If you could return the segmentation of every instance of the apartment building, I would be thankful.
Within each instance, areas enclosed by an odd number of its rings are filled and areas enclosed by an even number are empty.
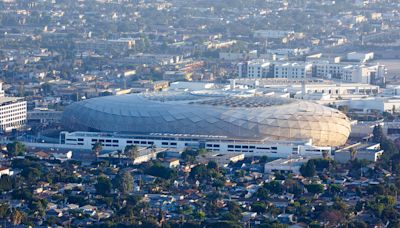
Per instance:
[[[22,99],[24,98],[12,97],[6,97],[2,88],[2,83],[0,83],[0,132],[10,132],[14,130],[22,128],[25,124],[27,119],[27,102]]]
[[[287,62],[283,63],[278,63],[274,64],[274,78],[279,78],[298,79],[302,79],[311,78],[312,76],[312,64],[308,63],[304,63],[294,62],[292,63]]]
[[[273,64],[270,62],[269,62],[262,60],[254,60],[256,61],[252,61],[248,62],[247,67],[247,77],[252,78],[266,78],[273,77]]]

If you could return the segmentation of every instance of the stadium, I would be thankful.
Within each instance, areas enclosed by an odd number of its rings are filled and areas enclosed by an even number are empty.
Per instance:
[[[126,134],[146,135],[159,134],[174,134],[224,137],[234,140],[284,141],[299,140],[312,140],[313,145],[334,147],[345,144],[350,133],[350,122],[346,115],[337,110],[314,103],[298,100],[270,96],[236,95],[217,94],[202,92],[193,93],[183,92],[170,92],[166,93],[153,93],[133,94],[117,96],[109,96],[85,100],[71,104],[65,110],[62,118],[62,122],[66,130],[73,131],[100,132],[116,132]]]

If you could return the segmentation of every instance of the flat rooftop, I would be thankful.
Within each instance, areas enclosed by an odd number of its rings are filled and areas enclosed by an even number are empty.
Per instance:
[[[234,157],[244,155],[244,153],[240,152],[224,153],[216,153],[208,152],[210,153],[206,153],[202,155],[201,154],[201,158],[207,159],[218,158],[223,158],[227,159],[234,158]]]
[[[207,140],[210,141],[219,142],[240,143],[263,144],[268,143],[280,145],[284,144],[293,146],[306,144],[311,142],[305,139],[281,140],[275,140],[270,138],[256,139],[258,138],[250,139],[240,139],[232,138],[227,136],[209,135],[200,135],[164,133],[137,134],[129,134],[114,132],[85,132],[83,131],[69,132],[63,131],[67,136],[76,137],[92,137],[96,138],[100,137],[115,138],[136,139],[155,140],[170,140],[193,141]]]
[[[0,105],[5,105],[13,103],[20,101],[21,101],[24,99],[20,97],[0,97]]]
[[[270,162],[266,163],[266,166],[300,166],[305,163],[309,160],[309,158],[299,157],[295,158],[283,158],[274,160]]]

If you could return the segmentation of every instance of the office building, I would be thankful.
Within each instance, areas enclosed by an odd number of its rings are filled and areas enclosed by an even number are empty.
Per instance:
[[[0,83],[0,132],[10,132],[24,127],[27,119],[27,103],[22,98],[16,97],[6,97],[2,88],[2,83]]]

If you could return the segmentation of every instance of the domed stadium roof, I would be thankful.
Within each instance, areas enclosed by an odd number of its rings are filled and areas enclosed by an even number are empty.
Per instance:
[[[312,139],[314,144],[320,146],[338,146],[345,143],[350,133],[350,123],[347,117],[337,110],[314,103],[291,99],[267,96],[225,96],[188,93],[169,93],[132,94],[119,96],[111,96],[96,98],[74,103],[66,108],[63,115],[62,122],[67,129],[75,131],[98,131],[143,134],[159,133],[205,135],[226,136],[233,139],[247,140],[285,140]]]

